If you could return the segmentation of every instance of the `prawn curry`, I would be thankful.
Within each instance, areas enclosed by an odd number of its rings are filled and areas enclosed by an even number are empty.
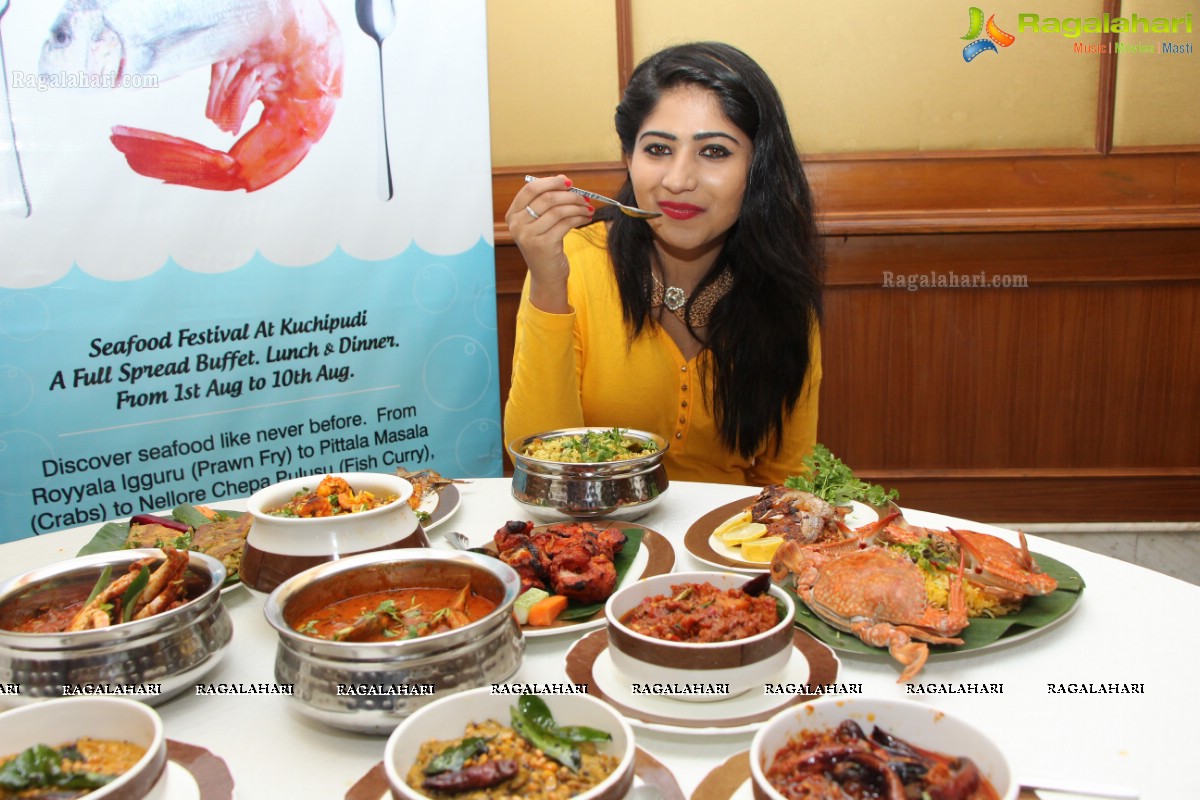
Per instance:
[[[497,606],[494,602],[473,592],[468,584],[459,589],[437,588],[396,588],[356,595],[310,611],[292,626],[296,631],[312,637],[337,641],[380,642],[418,638],[457,629],[488,615]]]
[[[147,618],[178,608],[205,592],[206,583],[188,570],[189,552],[168,546],[163,548],[163,557],[151,556],[130,563],[125,574],[114,577],[112,567],[108,565],[97,579],[88,575],[48,581],[7,600],[0,609],[0,629],[23,633],[66,633],[98,629]]]

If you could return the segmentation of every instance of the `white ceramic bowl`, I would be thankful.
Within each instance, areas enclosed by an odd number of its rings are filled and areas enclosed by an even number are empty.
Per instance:
[[[356,554],[396,548],[428,547],[429,541],[408,501],[413,491],[412,483],[393,474],[357,472],[334,474],[346,480],[355,492],[366,490],[378,496],[396,495],[397,500],[367,511],[324,517],[282,517],[269,514],[267,510],[283,505],[299,492],[314,490],[325,476],[320,474],[287,480],[259,490],[247,500],[247,510],[253,517],[240,572],[242,582],[252,589],[268,593],[285,580],[312,566]]]
[[[847,719],[854,720],[868,737],[875,725],[914,746],[953,756],[969,757],[991,783],[1001,800],[1017,800],[1019,786],[1007,757],[995,743],[977,727],[963,719],[920,702],[895,699],[861,697],[845,699],[822,698],[809,703],[788,708],[773,717],[756,732],[751,743],[750,760],[753,793],[758,800],[787,800],[784,796],[770,785],[765,775],[776,754],[789,740],[803,731],[833,729]]]
[[[674,585],[689,583],[709,583],[722,589],[740,587],[750,580],[746,575],[709,571],[669,573],[640,580],[621,588],[610,597],[605,606],[609,654],[615,668],[633,684],[704,684],[710,687],[728,685],[726,691],[672,693],[664,690],[663,695],[681,700],[714,701],[736,696],[769,683],[785,669],[793,649],[795,606],[791,597],[773,584],[769,591],[782,608],[778,623],[768,631],[743,639],[727,642],[701,643],[672,642],[639,634],[619,621],[645,598],[670,594]]]
[[[0,713],[0,757],[14,755],[36,744],[58,747],[84,737],[126,741],[146,748],[146,753],[132,768],[112,782],[88,794],[88,800],[158,800],[166,797],[166,741],[161,719],[153,709],[142,703],[122,698],[94,697],[80,697],[48,700]]]
[[[493,694],[489,686],[446,696],[415,712],[393,731],[386,744],[383,760],[389,786],[394,800],[425,800],[426,796],[408,785],[405,777],[417,758],[421,744],[431,739],[448,740],[461,738],[468,723],[492,719],[507,725],[510,719],[510,708],[520,702],[517,695]],[[601,751],[617,756],[621,760],[613,773],[595,787],[574,797],[573,800],[618,800],[626,796],[633,784],[636,746],[633,731],[625,720],[610,706],[585,694],[542,696],[557,723],[564,726],[583,725],[610,732],[613,740],[600,745]]]

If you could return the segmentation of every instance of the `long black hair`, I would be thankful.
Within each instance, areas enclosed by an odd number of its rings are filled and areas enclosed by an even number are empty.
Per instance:
[[[748,458],[769,445],[778,453],[785,418],[799,399],[810,364],[810,339],[820,320],[824,262],[811,194],[778,92],[762,68],[744,52],[723,43],[705,42],[676,46],[651,55],[636,68],[615,113],[616,128],[626,160],[632,157],[638,131],[665,91],[684,86],[697,86],[713,93],[727,117],[751,138],[753,151],[740,214],[716,260],[689,299],[688,304],[728,266],[734,275],[733,289],[715,306],[703,344],[710,357],[700,359],[702,385],[711,402],[721,441],[730,450]],[[635,339],[652,319],[649,298],[654,237],[648,223],[605,209],[596,215],[609,222],[608,244],[631,337]],[[626,204],[637,204],[629,175],[617,198]]]

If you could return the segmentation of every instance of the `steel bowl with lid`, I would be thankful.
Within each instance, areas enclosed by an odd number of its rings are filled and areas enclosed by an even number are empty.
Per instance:
[[[441,697],[463,690],[502,682],[519,670],[526,645],[512,610],[520,590],[520,578],[512,568],[495,558],[475,553],[427,549],[369,553],[315,566],[285,581],[270,594],[263,609],[267,620],[278,634],[275,667],[276,683],[293,686],[294,707],[304,715],[333,727],[365,733],[388,733],[413,711]],[[415,638],[398,637],[376,642],[339,641],[312,636],[299,631],[314,612],[342,599],[395,589],[416,588],[445,588],[459,590],[469,581],[471,591],[496,605],[484,616],[458,628]]]
[[[581,427],[556,430],[517,439],[509,443],[508,450],[514,466],[512,494],[517,503],[540,521],[559,521],[577,519],[634,520],[646,514],[659,502],[670,484],[663,461],[670,444],[660,435],[633,429],[620,429],[625,437],[633,442],[633,448],[642,450],[643,454],[619,460],[574,462],[551,460],[530,455],[530,451],[539,440],[543,442],[560,437],[583,436],[608,433],[614,429]]]
[[[146,618],[90,630],[56,633],[26,633],[13,630],[48,608],[65,607],[84,602],[107,566],[115,577],[126,573],[131,565],[144,558],[157,557],[151,571],[165,558],[161,550],[150,548],[97,553],[38,568],[0,583],[0,683],[21,685],[21,694],[9,697],[19,704],[62,695],[79,687],[86,692],[122,694],[155,705],[192,686],[220,662],[232,638],[232,622],[219,594],[227,572],[219,560],[198,552],[188,552],[184,604]]]

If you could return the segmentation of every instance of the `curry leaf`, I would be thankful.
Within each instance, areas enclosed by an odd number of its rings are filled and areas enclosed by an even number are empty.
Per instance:
[[[885,491],[881,486],[865,482],[856,477],[852,470],[826,447],[819,442],[803,460],[806,471],[804,475],[787,477],[785,485],[789,488],[811,493],[834,505],[846,505],[854,500],[876,507],[882,507],[899,498],[895,489]]]
[[[129,621],[133,616],[136,600],[148,583],[150,574],[147,566],[142,566],[138,574],[122,596],[122,622]]]

